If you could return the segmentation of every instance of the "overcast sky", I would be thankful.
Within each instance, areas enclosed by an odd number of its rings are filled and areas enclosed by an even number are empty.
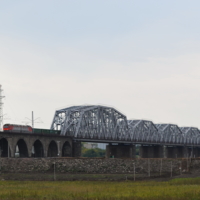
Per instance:
[[[99,104],[113,107],[125,114],[128,119],[147,119],[157,123],[173,123],[182,126],[192,126],[200,128],[200,4],[200,0],[72,0],[0,0],[0,83],[4,90],[4,123],[12,123],[21,124],[29,122],[26,117],[31,118],[31,111],[34,111],[35,118],[41,117],[34,126],[38,127],[49,128],[51,124],[55,110],[73,105],[92,104]]]

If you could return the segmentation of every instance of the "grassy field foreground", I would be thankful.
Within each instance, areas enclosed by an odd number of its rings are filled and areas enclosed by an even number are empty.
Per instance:
[[[58,182],[36,181],[0,181],[0,199],[17,199],[24,200],[45,199],[45,200],[49,199],[53,200],[70,199],[82,200],[87,199],[104,199],[102,200],[111,199],[145,199],[158,200],[163,199],[170,200],[195,200],[200,199],[200,178],[189,178],[185,179],[176,179],[166,182],[157,182],[153,181],[139,182],[110,182],[98,181],[94,182],[90,181],[64,181]]]

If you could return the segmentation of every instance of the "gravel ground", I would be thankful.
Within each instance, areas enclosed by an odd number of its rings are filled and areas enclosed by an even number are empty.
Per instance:
[[[27,173],[2,173],[4,174],[0,174],[0,180],[19,180],[26,181],[30,180],[31,181],[37,180],[42,181],[54,181],[54,179],[57,181],[82,181],[84,180],[91,181],[134,181],[134,177],[133,174],[77,174],[57,173],[55,175],[55,179],[53,173],[39,173],[35,174]],[[160,174],[152,174],[151,173],[150,178],[148,174],[136,174],[135,179],[137,181],[148,180],[163,181],[167,181],[174,178],[187,178],[191,177],[192,178],[196,177],[200,177],[200,173],[186,173],[181,175],[173,174],[171,178],[171,174],[162,174],[160,177]]]

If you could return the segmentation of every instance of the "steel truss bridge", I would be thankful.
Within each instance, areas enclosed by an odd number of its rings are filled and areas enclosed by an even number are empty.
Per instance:
[[[112,107],[108,107],[96,105],[92,105],[88,106],[76,106],[70,107],[56,111],[52,122],[51,129],[56,130],[60,130],[62,136],[71,136],[75,140],[92,142],[92,141],[108,143],[109,142],[124,143],[147,144],[153,144],[191,146],[196,146],[200,145],[200,132],[198,128],[190,127],[179,127],[174,124],[154,124],[153,122],[145,120],[127,120],[127,117]]]

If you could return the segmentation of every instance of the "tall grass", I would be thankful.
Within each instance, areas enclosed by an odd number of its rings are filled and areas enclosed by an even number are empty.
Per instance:
[[[98,181],[94,182],[84,181],[76,181],[72,182],[68,181],[59,182],[33,181],[0,181],[0,199],[27,200],[33,200],[37,199],[46,200],[62,200],[66,199],[69,200],[73,199],[80,200],[93,200],[91,199],[100,200],[108,200],[121,199],[127,200],[131,199],[140,200],[142,199],[151,200],[200,200],[200,178],[196,178],[192,179],[175,179],[168,182],[157,182],[153,181],[141,182],[114,182]]]

